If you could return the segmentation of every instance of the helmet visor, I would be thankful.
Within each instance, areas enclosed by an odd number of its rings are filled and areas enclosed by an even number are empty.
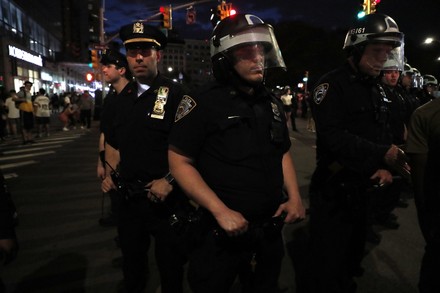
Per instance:
[[[404,69],[405,62],[404,51],[404,45],[403,40],[401,44],[401,45],[391,50],[387,57],[387,60],[384,65],[384,69],[391,64],[393,65],[394,69],[401,71],[405,70]]]
[[[234,35],[227,35],[219,40],[219,46],[211,46],[211,55],[212,57],[220,53],[229,54],[233,49],[242,47],[248,45],[258,45],[264,47],[264,69],[273,68],[286,68],[283,58],[274,34],[272,26],[265,24],[264,25],[254,26],[249,29],[245,30]]]

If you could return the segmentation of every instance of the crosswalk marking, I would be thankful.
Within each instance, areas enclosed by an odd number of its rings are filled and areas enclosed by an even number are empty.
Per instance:
[[[38,139],[33,144],[20,144],[20,139],[15,139],[7,142],[1,145],[0,154],[0,169],[10,171],[8,172],[4,172],[5,179],[11,179],[19,177],[20,173],[16,171],[20,170],[18,168],[40,163],[42,161],[34,159],[46,155],[53,155],[67,143],[73,142],[84,135],[86,133],[71,133],[59,132],[61,133],[56,133],[52,136]]]
[[[56,152],[54,151],[47,151],[45,152],[41,152],[26,154],[19,155],[6,157],[0,157],[0,161],[4,161],[18,159],[33,157],[38,156],[44,155],[53,154]]]
[[[15,150],[5,151],[1,152],[2,154],[7,155],[21,153],[25,152],[34,151],[46,150],[49,148],[59,148],[63,146],[61,145],[57,144],[59,145],[55,145],[47,146],[43,148],[42,147],[32,148],[23,149]]]
[[[39,162],[37,161],[32,160],[30,161],[26,161],[15,163],[8,164],[2,165],[0,165],[0,169],[4,170],[16,167],[20,167],[29,165],[34,164]],[[17,176],[14,177],[18,177],[18,174]]]

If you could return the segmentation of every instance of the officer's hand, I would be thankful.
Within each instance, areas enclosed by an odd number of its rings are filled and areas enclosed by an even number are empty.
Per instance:
[[[222,212],[214,216],[217,222],[222,229],[230,236],[237,236],[246,232],[248,228],[248,222],[241,213],[235,211],[230,209],[227,209]]]
[[[392,174],[387,170],[383,169],[379,169],[369,178],[374,181],[378,181],[380,187],[388,184],[391,184],[393,180]]]
[[[297,223],[305,219],[305,209],[302,203],[301,199],[289,199],[288,201],[280,205],[274,216],[274,217],[278,217],[285,213],[286,215],[284,219],[285,224],[286,223]]]
[[[105,175],[105,169],[100,161],[99,163],[98,161],[97,168],[97,177],[101,179],[102,180],[104,180],[106,176]]]
[[[148,195],[147,195],[150,200],[154,202],[159,201],[164,201],[171,192],[173,190],[173,186],[172,185],[168,183],[168,181],[163,178],[155,180],[154,180],[149,183],[145,186],[149,190]]]
[[[113,181],[112,180],[111,176],[108,176],[104,178],[101,183],[101,188],[103,192],[108,192],[113,189],[116,189],[116,187]]]
[[[1,263],[5,265],[7,264],[16,258],[18,247],[17,243],[15,239],[0,239],[0,263]]]

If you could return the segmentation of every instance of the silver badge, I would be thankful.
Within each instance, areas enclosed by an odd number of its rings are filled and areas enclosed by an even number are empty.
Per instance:
[[[186,95],[184,95],[178,107],[175,117],[175,122],[176,122],[184,117],[188,114],[195,108],[197,104],[190,96]]]
[[[153,110],[153,113],[151,114],[151,118],[160,119],[164,119],[165,110],[165,106],[167,102],[169,92],[169,88],[167,87],[160,87],[157,95]]]
[[[274,115],[275,116],[273,116],[275,120],[280,121],[281,121],[280,115],[281,115],[279,110],[278,105],[272,102],[271,101],[271,105],[272,111]]]
[[[314,91],[314,101],[316,104],[320,104],[325,97],[329,87],[329,84],[327,83],[323,83],[316,87],[316,88]]]

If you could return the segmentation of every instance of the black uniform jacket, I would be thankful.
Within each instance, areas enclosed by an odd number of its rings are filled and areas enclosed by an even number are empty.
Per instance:
[[[248,218],[263,216],[272,216],[282,199],[283,174],[282,169],[282,156],[290,149],[290,142],[287,130],[285,118],[281,103],[273,100],[271,94],[264,88],[258,89],[257,96],[249,96],[234,89],[214,82],[208,85],[197,94],[192,101],[187,101],[187,115],[176,115],[176,123],[170,137],[170,144],[176,147],[186,155],[194,159],[198,170],[205,181],[229,208],[239,211]]]
[[[116,109],[112,123],[106,134],[107,143],[120,151],[120,175],[127,181],[138,180],[145,182],[164,177],[169,171],[167,155],[168,149],[168,136],[172,128],[177,107],[185,92],[181,85],[159,74],[149,89],[137,98],[137,83],[133,82],[126,86],[123,92],[119,93],[117,101],[113,105]],[[168,93],[165,104],[160,95],[160,88]]]
[[[365,181],[378,169],[384,167],[383,157],[391,145],[391,135],[387,121],[389,114],[386,104],[377,87],[378,81],[374,78],[361,77],[356,74],[348,63],[342,67],[323,76],[319,82],[313,93],[312,112],[316,123],[317,137],[317,167],[316,172],[321,176],[314,176],[315,181],[318,185],[333,175],[343,170],[351,179],[346,180]]]

